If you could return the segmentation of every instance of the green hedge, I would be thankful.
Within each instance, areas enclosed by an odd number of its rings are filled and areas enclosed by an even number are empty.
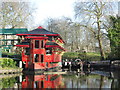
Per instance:
[[[12,68],[16,67],[16,63],[13,59],[5,58],[0,58],[0,67],[5,68],[7,67]]]
[[[63,54],[63,58],[68,58],[69,59],[74,58],[78,58],[80,56],[78,54],[80,53],[72,52],[67,52]]]
[[[91,52],[86,53],[82,52],[67,52],[63,54],[63,59],[77,59],[78,58],[79,59],[93,61],[99,61],[100,59],[100,54],[99,53]]]

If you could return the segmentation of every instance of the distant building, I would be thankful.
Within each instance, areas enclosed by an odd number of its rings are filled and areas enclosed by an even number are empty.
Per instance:
[[[6,51],[11,52],[12,49],[17,48],[13,46],[15,45],[19,42],[20,38],[19,40],[18,36],[16,36],[16,34],[24,32],[25,32],[29,31],[25,28],[9,28],[5,29],[0,29],[0,46],[2,50]]]

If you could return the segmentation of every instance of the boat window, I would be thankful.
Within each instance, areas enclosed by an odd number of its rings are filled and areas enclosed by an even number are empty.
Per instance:
[[[35,62],[44,62],[44,55],[40,54],[34,54],[34,58]]]
[[[44,48],[44,41],[42,40],[35,40],[35,48]]]
[[[44,83],[45,82],[41,81],[41,88],[44,88]]]
[[[39,88],[39,82],[37,81],[35,82],[34,83],[34,88]]]
[[[36,62],[40,61],[39,60],[39,54],[34,54],[35,63]]]
[[[41,55],[41,62],[44,62],[44,55]]]
[[[41,48],[44,48],[44,42],[45,41],[41,40]]]
[[[35,40],[35,48],[39,48],[40,45],[38,44],[40,44],[39,41],[40,40]]]
[[[51,55],[52,53],[52,48],[46,48],[46,55]]]

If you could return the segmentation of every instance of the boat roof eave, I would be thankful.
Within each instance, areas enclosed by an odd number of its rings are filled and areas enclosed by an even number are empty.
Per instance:
[[[17,34],[15,35],[20,36],[33,35],[40,35],[53,36],[61,36],[58,34]]]

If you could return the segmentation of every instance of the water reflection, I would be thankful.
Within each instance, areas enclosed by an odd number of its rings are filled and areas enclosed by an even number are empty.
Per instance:
[[[9,88],[13,87],[16,81],[16,79],[12,77],[10,78],[1,78],[0,81],[0,88]]]
[[[64,81],[66,84],[68,89],[69,88],[110,88],[111,86],[110,87],[111,83],[111,79],[108,79],[107,77],[96,75],[92,75],[86,76],[87,75],[79,77],[73,76],[70,77],[66,76]]]
[[[62,81],[62,76],[57,74],[52,74],[48,75],[26,75],[25,78],[22,83],[22,88],[64,88],[64,83]]]
[[[120,88],[120,76],[119,78],[120,72],[97,71],[88,72],[90,73],[83,71],[85,72],[76,73],[72,72],[68,74],[59,75],[57,74],[49,74],[33,75],[19,75],[21,76],[2,78],[0,76],[0,86],[1,90],[3,88],[19,88],[17,89],[24,88],[100,88],[98,89],[107,88],[116,89],[116,90]]]

